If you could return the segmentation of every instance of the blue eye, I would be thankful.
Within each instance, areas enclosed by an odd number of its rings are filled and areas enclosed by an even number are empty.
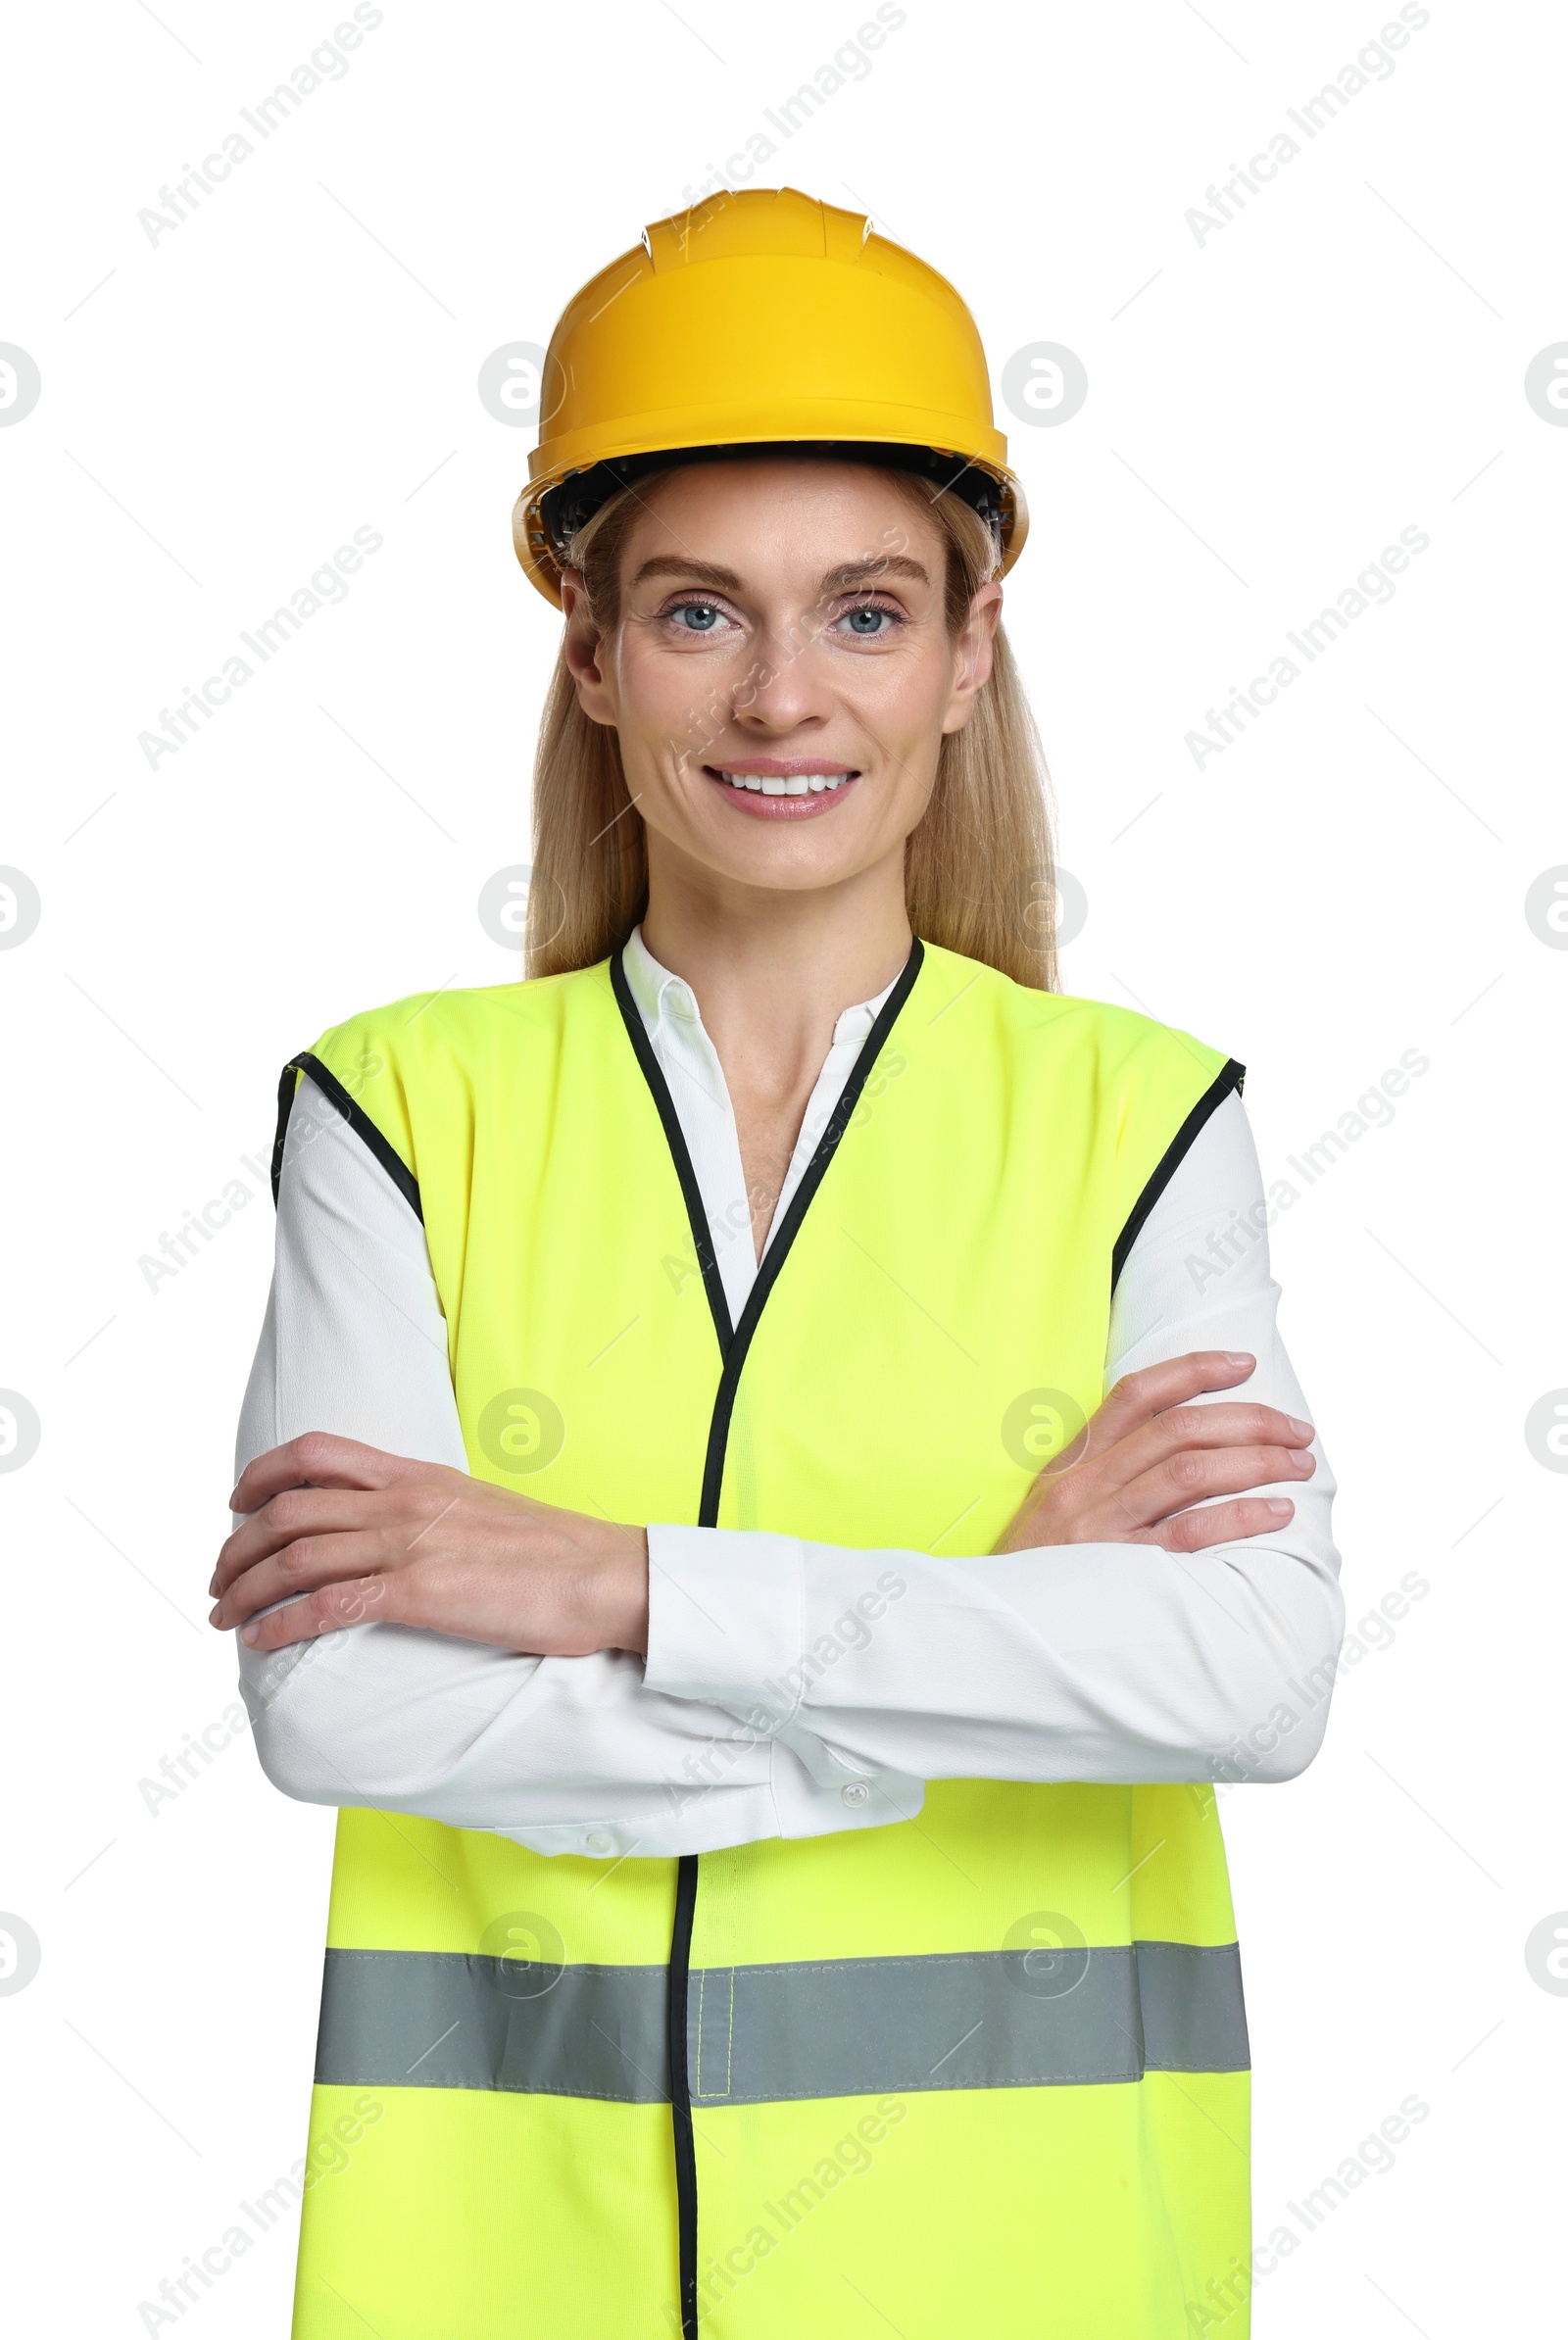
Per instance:
[[[863,638],[875,638],[885,630],[890,630],[894,621],[892,612],[879,607],[861,606],[845,612],[845,620],[850,630]]]
[[[712,630],[720,613],[710,605],[686,604],[681,606],[671,612],[676,621],[693,632],[705,632]]]

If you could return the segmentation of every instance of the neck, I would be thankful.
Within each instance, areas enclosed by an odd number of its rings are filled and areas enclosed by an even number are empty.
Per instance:
[[[912,944],[904,896],[904,843],[881,862],[831,887],[796,891],[744,887],[672,853],[650,832],[650,898],[642,934],[652,955],[690,985],[727,1078],[782,1093],[796,1088],[807,1072],[813,1081],[842,1010],[879,994],[901,972]]]

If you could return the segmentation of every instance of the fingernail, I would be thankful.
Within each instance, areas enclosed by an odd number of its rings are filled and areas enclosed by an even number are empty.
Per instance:
[[[1232,1366],[1250,1365],[1255,1364],[1255,1358],[1250,1352],[1224,1352],[1226,1362]]]
[[[216,1570],[208,1588],[210,1597],[216,1596],[219,1590],[217,1571]]]
[[[221,1603],[220,1602],[214,1605],[209,1615],[209,1624],[216,1624],[220,1614]]]
[[[1286,1416],[1291,1431],[1305,1443],[1309,1443],[1315,1435],[1313,1425],[1309,1422],[1297,1417]]]
[[[242,1629],[240,1638],[249,1646],[255,1646],[259,1637],[259,1625],[251,1624]]]
[[[1265,1507],[1275,1518],[1285,1518],[1294,1512],[1294,1505],[1290,1500],[1281,1498],[1270,1498],[1265,1500]]]

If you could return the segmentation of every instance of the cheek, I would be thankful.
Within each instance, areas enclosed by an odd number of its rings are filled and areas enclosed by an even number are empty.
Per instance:
[[[723,718],[747,675],[749,660],[741,649],[728,653],[707,644],[699,653],[639,635],[623,642],[616,665],[617,727],[621,734],[623,755],[651,754],[662,758],[686,747],[696,752]]]
[[[940,747],[942,723],[951,692],[951,664],[946,656],[924,648],[843,661],[853,669],[840,679],[840,703],[881,751],[889,767],[909,767],[928,780]]]

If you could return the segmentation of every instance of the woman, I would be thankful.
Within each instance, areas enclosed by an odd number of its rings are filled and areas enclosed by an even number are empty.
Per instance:
[[[657,227],[570,305],[551,346],[552,411],[515,521],[522,564],[566,618],[536,771],[527,982],[408,999],[336,1025],[283,1076],[275,1286],[245,1407],[214,1624],[235,1628],[261,1762],[285,1793],[341,1806],[294,2331],[416,2340],[549,2335],[1061,2332],[1092,2340],[1247,2330],[1249,2053],[1213,1779],[1282,1779],[1316,1752],[1342,1625],[1325,1467],[1275,1329],[1261,1187],[1233,1059],[1140,1013],[1055,994],[1050,943],[1030,923],[1050,853],[1034,736],[998,616],[1025,525],[971,320],[952,287],[857,219],[792,193],[722,197]]]

